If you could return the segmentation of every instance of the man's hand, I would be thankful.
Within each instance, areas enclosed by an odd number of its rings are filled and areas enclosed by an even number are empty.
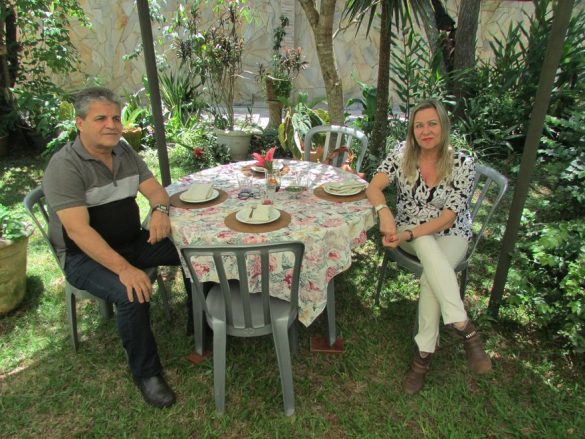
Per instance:
[[[154,244],[169,236],[171,230],[170,225],[170,221],[168,215],[155,209],[151,215],[149,227],[149,238],[147,242],[151,244]],[[153,177],[142,182],[139,186],[139,190],[148,200],[151,206],[156,206],[160,204],[167,206],[169,206],[169,197],[165,190],[156,179]]]
[[[133,290],[140,303],[149,302],[152,295],[153,288],[149,277],[145,272],[131,265],[127,265],[129,266],[118,273],[120,281],[126,288],[128,298],[130,302],[134,302],[134,297]]]
[[[171,228],[170,224],[170,220],[168,216],[164,213],[158,211],[154,211],[151,216],[149,226],[149,238],[147,242],[151,244],[154,244],[164,239],[170,235]]]

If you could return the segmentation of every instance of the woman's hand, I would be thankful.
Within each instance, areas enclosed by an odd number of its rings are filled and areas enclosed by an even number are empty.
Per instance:
[[[392,248],[397,248],[401,242],[407,242],[410,238],[410,234],[406,231],[402,231],[387,237],[387,235],[383,235],[382,240],[384,246]]]
[[[379,218],[380,228],[380,232],[382,236],[382,243],[385,247],[389,247],[394,248],[398,246],[400,242],[396,227],[395,221],[389,209],[385,209],[380,212]]]

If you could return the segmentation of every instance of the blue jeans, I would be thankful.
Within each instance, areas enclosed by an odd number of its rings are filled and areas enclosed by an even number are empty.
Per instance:
[[[117,321],[118,331],[127,354],[131,373],[137,378],[148,378],[159,374],[162,370],[155,339],[150,326],[149,303],[139,303],[136,298],[133,303],[128,300],[125,286],[120,282],[118,275],[112,272],[83,253],[67,254],[65,261],[65,271],[67,279],[72,285],[80,289],[86,290],[95,296],[115,304],[117,309]],[[153,245],[146,242],[149,233],[144,229],[137,240],[123,248],[117,248],[116,251],[137,268],[143,269],[158,266],[175,266],[180,265],[178,253],[172,241],[168,238]],[[186,289],[188,295],[190,290]]]

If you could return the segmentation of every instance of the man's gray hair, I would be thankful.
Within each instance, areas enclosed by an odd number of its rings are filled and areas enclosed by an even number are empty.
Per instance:
[[[116,105],[121,109],[121,104],[118,98],[110,89],[103,87],[91,87],[83,90],[76,94],[74,106],[75,110],[77,116],[83,119],[87,116],[90,104],[96,101],[108,102]]]

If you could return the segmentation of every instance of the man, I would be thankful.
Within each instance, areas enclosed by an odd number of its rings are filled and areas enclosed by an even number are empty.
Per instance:
[[[178,254],[169,238],[170,224],[168,214],[169,196],[154,177],[138,154],[122,139],[121,104],[110,90],[95,86],[78,93],[75,105],[78,136],[75,141],[64,146],[49,162],[42,184],[50,210],[50,235],[60,253],[67,279],[73,285],[103,299],[116,304],[118,329],[128,360],[131,373],[146,402],[160,408],[171,406],[177,400],[174,392],[164,380],[155,340],[151,330],[149,315],[149,303],[153,290],[150,279],[143,269],[161,265],[180,265]],[[142,230],[136,196],[138,191],[148,199],[152,210],[148,230]]]

